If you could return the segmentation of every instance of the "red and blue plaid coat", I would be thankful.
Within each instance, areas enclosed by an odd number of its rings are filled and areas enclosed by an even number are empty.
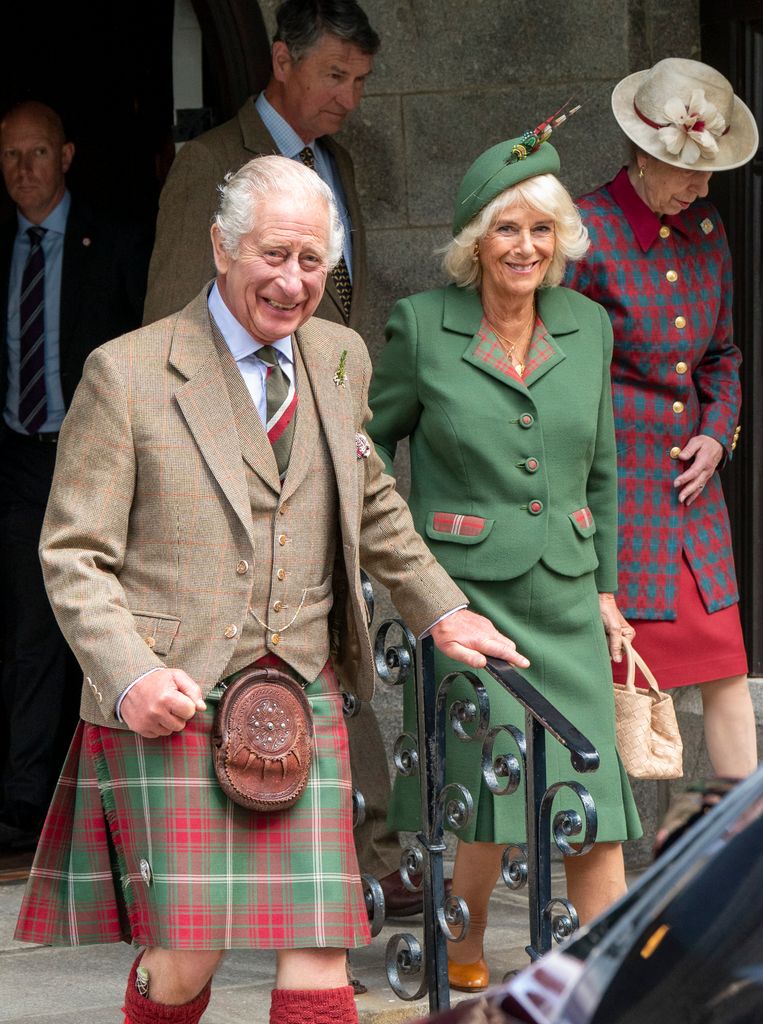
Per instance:
[[[732,341],[732,278],[730,254],[723,225],[714,206],[701,199],[681,214],[660,219],[637,197],[624,168],[612,182],[583,197],[578,204],[593,244],[585,258],[570,268],[567,284],[605,306],[613,324],[615,346],[612,369],[619,484],[619,604],[625,615],[640,619],[676,619],[680,554],[685,551],[709,613],[738,601],[728,515],[718,473],[713,476],[698,499],[686,509],[672,483],[686,465],[677,460],[677,453],[694,434],[707,434],[721,442],[729,458],[736,442],[740,397],[738,370],[742,355]]]

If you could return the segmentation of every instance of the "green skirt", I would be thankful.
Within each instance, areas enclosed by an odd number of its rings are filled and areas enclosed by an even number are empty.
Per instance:
[[[469,598],[471,609],[489,617],[498,628],[512,639],[532,664],[520,672],[593,743],[600,755],[600,768],[583,776],[573,770],[568,752],[547,732],[547,785],[562,781],[580,782],[594,798],[598,820],[597,841],[618,841],[638,838],[642,831],[628,779],[616,750],[612,672],[593,573],[575,579],[560,575],[539,563],[520,578],[507,581],[455,580]],[[469,788],[475,804],[470,821],[456,833],[462,840],[507,843],[526,841],[523,783],[512,795],[492,795],[481,776],[481,743],[460,741],[447,724],[445,784],[457,782]],[[416,831],[422,827],[417,777],[396,776],[388,819],[391,829]],[[509,723],[525,731],[525,710],[485,672],[478,672],[490,699],[490,728]],[[404,730],[416,735],[413,687],[409,681],[404,688]],[[555,798],[554,809],[582,810],[575,794],[565,787]],[[437,681],[450,672],[461,671],[464,666],[436,652]],[[449,700],[473,697],[473,689],[462,677],[451,687]],[[502,732],[493,753],[519,753],[511,738]]]

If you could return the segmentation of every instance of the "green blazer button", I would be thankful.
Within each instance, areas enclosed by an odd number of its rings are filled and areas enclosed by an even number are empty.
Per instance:
[[[543,510],[543,503],[539,500],[533,500],[528,504],[528,509],[531,515],[536,515],[540,514]]]
[[[526,429],[531,427],[534,423],[534,417],[530,413],[525,413],[519,417],[519,422],[520,426]]]
[[[534,473],[538,470],[539,466],[538,460],[532,457],[525,460],[525,467],[526,471],[530,473]]]

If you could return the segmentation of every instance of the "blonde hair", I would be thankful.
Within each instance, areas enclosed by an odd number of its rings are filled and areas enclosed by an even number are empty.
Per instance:
[[[567,262],[580,259],[588,249],[590,244],[587,230],[583,224],[580,215],[567,190],[554,174],[543,174],[531,177],[503,191],[482,209],[443,250],[443,267],[450,280],[460,287],[479,289],[482,277],[481,263],[474,259],[474,245],[486,236],[502,212],[513,205],[535,210],[553,220],[555,231],[555,250],[541,287],[550,287],[560,284],[564,276]]]

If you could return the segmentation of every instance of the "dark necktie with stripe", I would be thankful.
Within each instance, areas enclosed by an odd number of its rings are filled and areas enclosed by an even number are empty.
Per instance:
[[[255,352],[256,357],[266,364],[266,395],[267,415],[266,432],[273,449],[280,477],[283,481],[286,474],[292,446],[297,405],[297,393],[295,387],[279,364],[276,351],[269,345],[265,345]]]
[[[343,254],[332,271],[332,278],[340,299],[345,319],[349,322],[352,298],[352,285],[347,265]],[[310,169],[315,170],[315,156],[311,147],[306,146],[298,154],[300,160]]]
[[[42,241],[47,229],[37,227],[27,228],[31,249],[22,277],[19,311],[20,321],[19,415],[20,424],[28,434],[37,433],[47,417],[47,401],[45,379],[45,356],[44,307],[45,265]]]

